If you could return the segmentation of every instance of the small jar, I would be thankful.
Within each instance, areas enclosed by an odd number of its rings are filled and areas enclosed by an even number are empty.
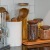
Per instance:
[[[44,25],[45,26],[41,26],[40,33],[40,39],[45,39],[43,40],[47,39],[46,40],[50,39],[50,28],[49,30],[50,26]]]
[[[38,27],[38,38],[41,36],[39,35],[40,33],[39,34],[40,26],[42,26],[42,23],[40,23],[44,20],[41,18],[36,18],[32,20],[39,22],[37,23]]]

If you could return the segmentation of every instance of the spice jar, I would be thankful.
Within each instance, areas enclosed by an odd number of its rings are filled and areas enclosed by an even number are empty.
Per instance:
[[[40,23],[44,20],[41,18],[36,18],[32,20],[39,22],[37,23],[38,27],[38,39],[40,35],[39,36],[40,32],[39,34],[40,26],[42,26],[42,23]]]
[[[38,36],[38,30],[37,21],[30,20],[29,22],[28,20],[28,40],[31,41],[37,40]]]
[[[50,28],[49,30],[50,26],[44,25],[45,26],[41,26],[40,33],[40,39],[48,39],[46,40],[50,39]]]

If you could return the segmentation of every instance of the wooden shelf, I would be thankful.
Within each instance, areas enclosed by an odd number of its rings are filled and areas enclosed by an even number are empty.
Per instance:
[[[50,40],[43,40],[37,39],[39,40],[33,41],[31,42],[27,40],[23,40],[23,45],[27,47],[28,48],[35,48],[39,47],[50,46]]]

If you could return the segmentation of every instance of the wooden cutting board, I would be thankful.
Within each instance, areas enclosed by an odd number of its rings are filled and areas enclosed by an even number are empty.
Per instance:
[[[26,45],[37,45],[46,43],[50,43],[50,40],[43,40],[37,39],[39,40],[33,41],[23,40],[23,44]]]

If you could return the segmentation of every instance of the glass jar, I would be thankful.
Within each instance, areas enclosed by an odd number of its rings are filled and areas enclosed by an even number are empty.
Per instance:
[[[19,3],[15,5],[15,17],[18,17],[19,13],[19,10],[23,8],[25,8],[29,9],[29,4],[27,3]]]
[[[42,27],[41,25],[40,34],[40,39],[45,39],[43,40],[47,39],[46,40],[50,39],[50,26],[44,25]]]
[[[28,40],[30,41],[34,41],[38,39],[38,27],[37,23],[35,24],[36,23],[32,21],[34,20],[30,20],[29,22],[28,20]]]
[[[38,39],[40,36],[39,30],[42,28],[39,27],[43,25],[42,24],[41,22],[44,20],[41,18],[36,18],[32,20],[37,21],[38,29]]]

